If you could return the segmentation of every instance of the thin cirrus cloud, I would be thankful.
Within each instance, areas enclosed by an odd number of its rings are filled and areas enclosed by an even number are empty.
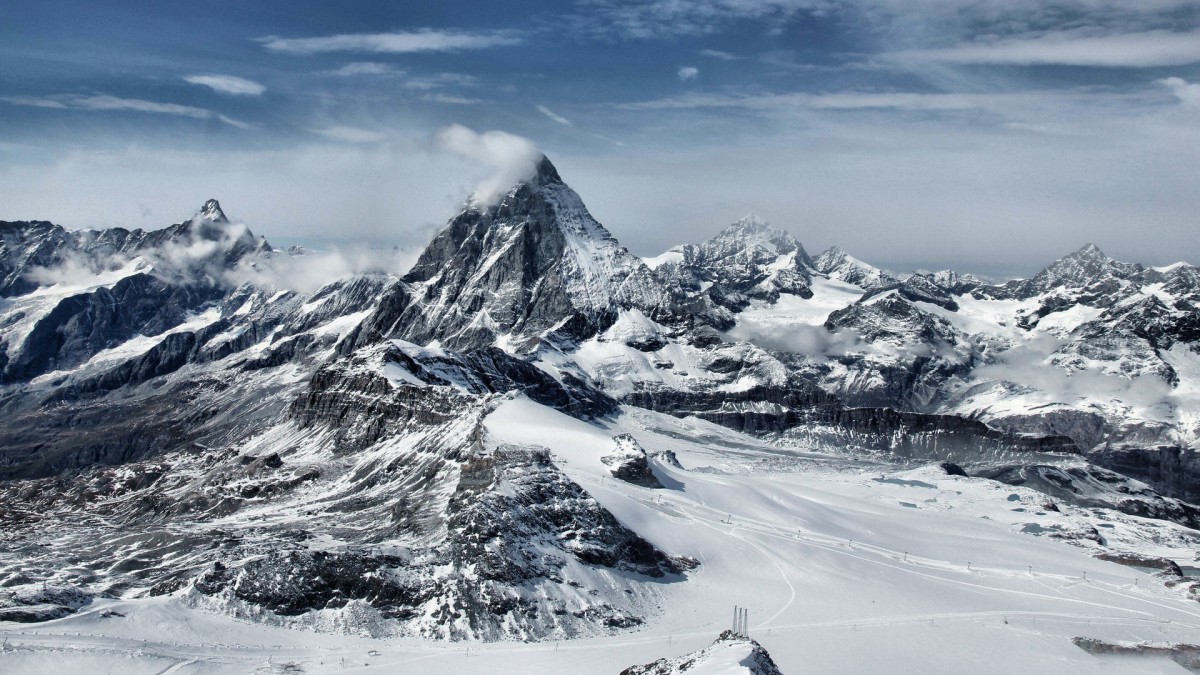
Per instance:
[[[535,107],[540,113],[557,123],[566,126],[573,126],[572,122],[566,118],[556,113],[543,105],[539,105]]]
[[[275,36],[260,39],[266,49],[278,52],[301,55],[337,52],[385,53],[399,54],[425,52],[452,52],[518,45],[523,41],[521,36],[511,31],[501,31],[478,33],[426,29],[417,31],[402,31],[383,33],[362,33],[303,38],[283,38]]]
[[[139,99],[121,98],[104,94],[88,96],[69,95],[46,97],[5,97],[0,99],[11,104],[45,108],[96,111],[126,111],[177,116],[199,119],[215,120],[234,127],[244,129],[252,126],[211,110],[178,104],[156,102]]]
[[[819,109],[842,110],[896,108],[901,109],[939,110],[964,110],[978,107],[990,95],[891,93],[876,94],[870,93],[846,92],[829,94],[787,93],[752,95],[720,94],[692,94],[621,104],[619,108],[629,110],[661,110],[712,109],[740,109],[766,111],[785,111],[801,109]]]
[[[260,96],[266,91],[266,87],[258,82],[230,75],[223,75],[212,74],[208,75],[196,75],[184,76],[183,79],[189,83],[207,87],[219,93],[241,96]]]
[[[352,62],[344,65],[337,69],[329,71],[325,71],[325,74],[340,77],[375,76],[386,75],[402,75],[405,71],[394,67],[388,64],[375,62]]]
[[[1155,67],[1184,65],[1200,62],[1200,32],[1179,32],[1164,30],[1153,30],[1144,32],[1102,35],[1083,34],[1073,31],[1048,33],[1036,37],[965,43],[945,48],[900,51],[887,55],[890,60],[905,62],[956,64],[1089,66],[1096,67]]]

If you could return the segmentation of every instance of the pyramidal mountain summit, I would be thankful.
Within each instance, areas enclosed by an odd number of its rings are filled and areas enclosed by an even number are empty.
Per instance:
[[[61,657],[56,640],[70,633],[90,666],[131,658],[140,665],[249,672],[286,663],[310,673],[357,664],[500,672],[857,672],[886,663],[929,663],[933,631],[940,657],[966,663],[983,650],[1007,659],[982,672],[1094,672],[1100,657],[1075,645],[1154,643],[1175,659],[1200,622],[1200,460],[1200,269],[1184,263],[1158,268],[1112,260],[1089,244],[1029,278],[991,285],[964,271],[897,273],[871,265],[835,246],[813,257],[790,231],[750,215],[710,238],[643,259],[625,250],[543,156],[532,174],[488,206],[470,200],[428,244],[410,270],[347,275],[311,292],[295,291],[264,271],[283,260],[303,266],[304,251],[275,249],[208,199],[193,218],[156,230],[71,230],[43,221],[0,222],[0,628],[11,643],[0,656],[32,673]],[[734,606],[746,610],[736,632],[725,624]]]

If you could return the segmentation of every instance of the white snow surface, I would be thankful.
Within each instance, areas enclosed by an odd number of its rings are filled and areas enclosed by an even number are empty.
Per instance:
[[[899,472],[887,466],[777,448],[763,441],[693,419],[682,420],[630,407],[604,424],[588,424],[512,394],[484,419],[491,441],[550,448],[556,463],[618,518],[668,554],[692,556],[701,563],[683,582],[661,584],[662,611],[640,630],[563,643],[452,643],[325,634],[243,622],[187,606],[178,596],[128,600],[99,599],[74,616],[36,625],[0,623],[0,671],[16,673],[111,672],[146,673],[352,672],[373,673],[607,673],[704,648],[727,626],[733,605],[750,608],[750,635],[764,645],[784,673],[1144,673],[1183,672],[1164,660],[1108,660],[1087,654],[1069,642],[1075,635],[1122,641],[1193,641],[1200,626],[1200,606],[1141,571],[1092,558],[1088,548],[1029,533],[1040,529],[1100,526],[1113,541],[1137,540],[1143,550],[1188,560],[1197,543],[1195,533],[1169,523],[1062,505],[1061,513],[1041,509],[1045,495],[984,480],[947,476],[935,466]],[[651,454],[651,466],[667,489],[646,489],[614,479],[601,461],[618,433],[629,433]],[[655,460],[656,452],[673,450],[684,469]]]

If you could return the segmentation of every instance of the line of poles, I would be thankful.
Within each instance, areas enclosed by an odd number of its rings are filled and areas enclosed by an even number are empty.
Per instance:
[[[732,630],[737,635],[748,637],[748,609],[734,606]]]

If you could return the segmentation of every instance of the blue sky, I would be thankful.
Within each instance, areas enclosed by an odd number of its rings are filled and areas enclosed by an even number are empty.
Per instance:
[[[221,199],[228,212],[275,242],[421,244],[481,181],[503,170],[504,157],[457,156],[436,139],[451,124],[523,137],[547,153],[600,219],[636,254],[653,254],[672,244],[701,240],[750,211],[792,231],[814,252],[838,243],[859,257],[902,270],[956,265],[985,273],[1026,273],[1090,240],[1117,257],[1159,264],[1182,258],[1199,263],[1200,165],[1200,4],[1194,0],[1068,0],[719,0],[714,2],[585,0],[578,2],[68,2],[12,3],[0,10],[0,219],[42,218],[73,226],[159,226],[182,219],[210,195]]]

